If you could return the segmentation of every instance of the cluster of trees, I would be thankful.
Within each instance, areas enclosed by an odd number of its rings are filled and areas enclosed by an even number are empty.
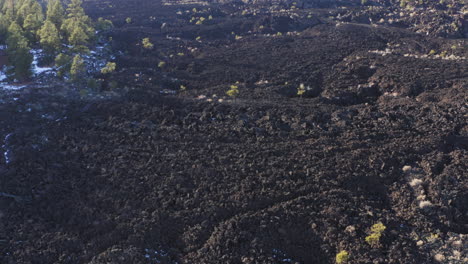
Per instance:
[[[95,27],[103,30],[112,28],[112,22],[100,18],[96,24],[86,15],[82,6],[82,0],[70,0],[66,8],[60,0],[0,0],[0,44],[6,44],[9,64],[7,75],[12,79],[23,81],[31,77],[31,66],[33,59],[31,52],[31,47],[41,47],[43,51],[42,62],[48,64],[55,62],[60,77],[69,74],[72,79],[77,79],[85,72],[84,67],[83,54],[89,53],[89,46],[95,39]]]

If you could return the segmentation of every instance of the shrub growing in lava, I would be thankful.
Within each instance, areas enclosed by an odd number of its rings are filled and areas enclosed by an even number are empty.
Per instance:
[[[102,74],[106,74],[114,72],[116,68],[116,63],[114,62],[108,62],[105,67],[102,68],[101,71]]]
[[[349,253],[347,251],[343,250],[339,252],[336,256],[336,262],[337,264],[341,264],[347,262],[349,259]]]
[[[230,89],[225,93],[230,97],[235,98],[239,93],[238,86],[236,85],[231,85]]]
[[[149,38],[144,38],[142,41],[143,48],[148,49],[152,49],[154,48],[154,44],[152,44]]]
[[[380,244],[380,239],[384,230],[386,229],[386,226],[381,223],[376,223],[378,224],[374,224],[371,228],[371,234],[365,238],[366,242],[372,247],[378,247]]]

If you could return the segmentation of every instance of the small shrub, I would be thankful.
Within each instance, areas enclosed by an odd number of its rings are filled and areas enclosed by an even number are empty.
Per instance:
[[[144,38],[142,41],[143,48],[148,49],[152,49],[154,48],[154,44],[152,44],[149,38]]]
[[[238,86],[236,85],[231,85],[229,90],[225,93],[230,97],[235,98],[239,93]]]
[[[336,263],[339,264],[346,263],[349,259],[349,253],[347,251],[343,250],[339,252],[336,256]]]
[[[301,96],[302,98],[302,96],[306,91],[305,86],[302,82],[299,87],[297,89],[297,95]]]
[[[99,17],[97,22],[96,25],[96,29],[100,31],[108,31],[112,29],[114,27],[112,22],[110,20],[104,19],[101,17]]]
[[[116,68],[116,63],[114,62],[108,62],[105,67],[102,68],[101,71],[102,74],[106,74],[114,72]]]
[[[373,233],[371,234],[365,238],[365,241],[372,247],[378,247],[380,243],[381,234],[377,233]]]
[[[375,224],[371,227],[371,232],[374,233],[379,233],[379,234],[383,233],[383,232],[386,228],[385,224],[384,226],[380,221],[379,223]]]
[[[133,23],[132,22],[132,18],[128,17],[125,19],[125,20],[127,24]]]
[[[436,51],[432,49],[431,51],[430,49],[429,55],[435,55],[436,53]]]
[[[158,64],[159,69],[160,68],[163,68],[166,64],[166,62],[162,61],[161,60]]]
[[[384,230],[386,229],[386,226],[382,223],[378,222],[380,223],[374,224],[371,228],[371,234],[365,238],[365,241],[372,247],[379,247],[380,245],[380,239]]]

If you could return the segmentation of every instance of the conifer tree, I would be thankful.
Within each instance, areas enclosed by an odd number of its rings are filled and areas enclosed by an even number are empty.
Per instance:
[[[59,33],[54,23],[49,20],[47,20],[38,32],[38,36],[39,36],[41,46],[42,46],[46,56],[49,59],[53,59],[53,58],[58,52],[61,46],[61,43]]]
[[[26,31],[26,35],[30,41],[35,42],[36,38],[37,31],[41,26],[43,22],[44,18],[42,7],[37,0],[25,0],[23,4],[18,11],[18,20],[22,25],[25,31]]]
[[[68,15],[66,16],[69,18],[76,18],[81,19],[84,17],[86,17],[84,10],[82,7],[82,0],[71,0],[67,8]]]
[[[7,17],[7,16],[0,13],[0,44],[5,44],[5,41],[7,37],[8,29],[11,23],[11,22]]]
[[[73,50],[77,52],[87,52],[89,51],[87,47],[86,46],[88,43],[89,38],[87,34],[84,32],[82,27],[74,27],[74,29],[72,33],[69,38],[69,44],[73,46]]]
[[[84,12],[84,10],[81,6],[83,0],[71,0],[71,1],[67,8],[67,17],[62,24],[61,29],[63,31],[69,42],[73,46],[77,45],[80,47],[73,47],[77,50],[82,50],[86,51],[88,49],[82,49],[87,45],[89,40],[94,37],[95,31],[91,24],[91,20]],[[84,32],[87,37],[82,36]]]
[[[84,76],[86,71],[84,60],[82,58],[78,53],[73,59],[71,66],[70,73],[71,80],[74,82],[79,82],[80,79],[83,79]]]
[[[12,78],[21,81],[27,80],[31,75],[31,64],[33,60],[33,57],[30,53],[30,49],[28,45],[28,41],[23,32],[20,26],[14,21],[10,26],[8,30],[7,47],[7,52],[10,62],[10,66],[13,66],[12,70],[9,73]]]
[[[56,27],[58,30],[61,26],[65,16],[65,12],[62,4],[60,0],[49,0],[47,7],[47,11],[46,16],[47,14],[47,20],[50,20]]]
[[[101,31],[107,31],[111,30],[114,26],[111,20],[104,19],[101,17],[99,17],[97,21],[96,26],[95,25],[96,30]]]
[[[71,57],[65,54],[61,53],[55,58],[55,64],[57,71],[57,76],[61,78],[63,78],[68,71],[69,73],[71,66]]]
[[[2,8],[2,11],[5,16],[11,21],[15,20],[16,18],[17,9],[18,3],[15,2],[15,0],[5,0],[5,2]]]
[[[34,0],[24,0],[22,1],[17,3],[16,5],[18,8],[16,19],[17,23],[21,26],[23,26],[26,18],[29,14],[32,14],[32,8],[34,4],[34,3],[38,3]]]

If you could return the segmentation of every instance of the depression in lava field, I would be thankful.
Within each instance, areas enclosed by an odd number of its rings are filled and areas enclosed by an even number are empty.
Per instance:
[[[0,0],[0,264],[409,264],[468,264],[468,7],[465,0],[65,0]]]

